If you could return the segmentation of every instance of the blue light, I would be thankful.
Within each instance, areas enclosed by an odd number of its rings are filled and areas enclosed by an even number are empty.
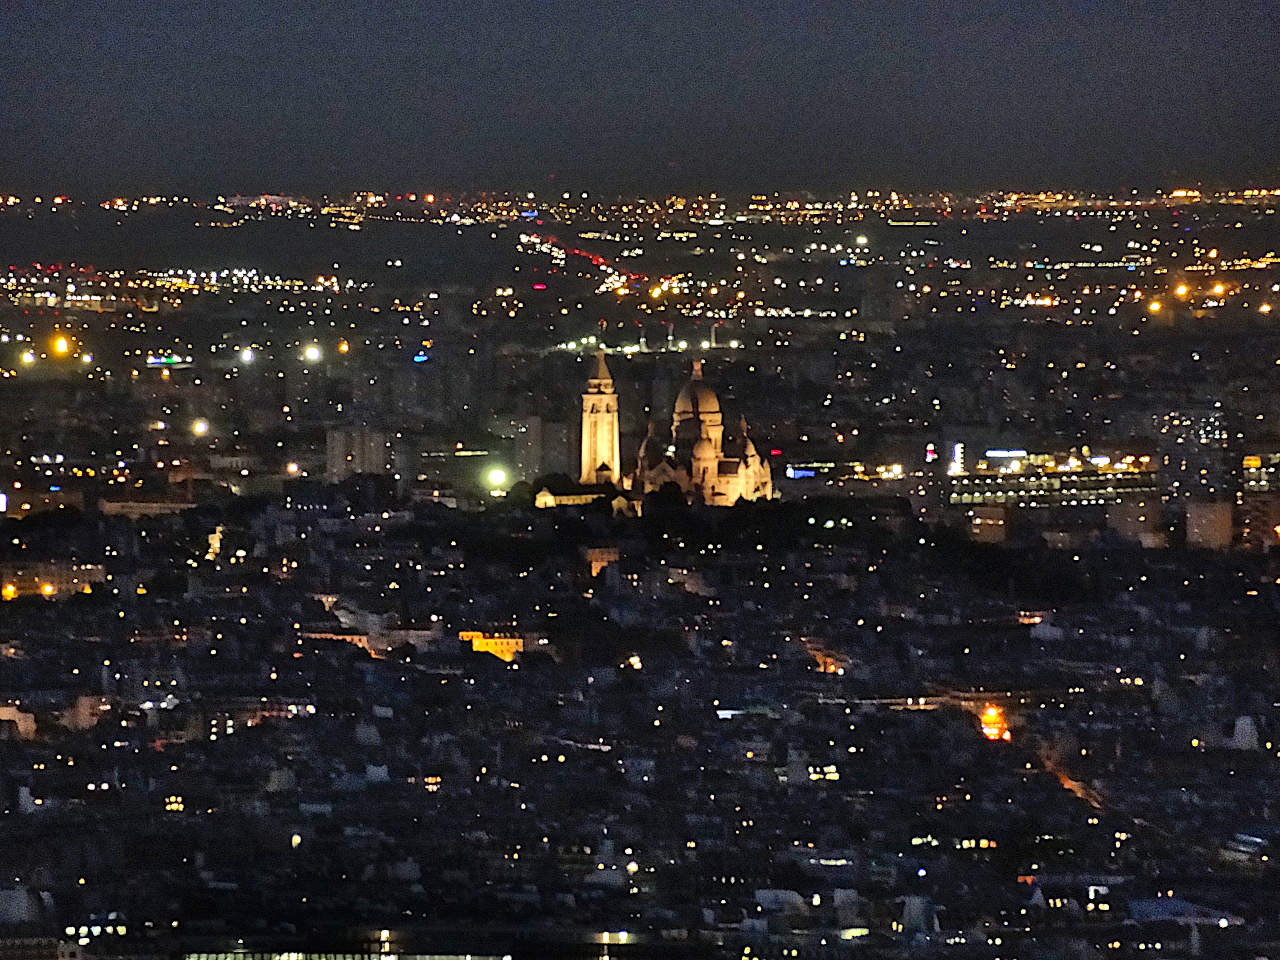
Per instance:
[[[425,353],[419,353],[414,355],[412,359],[414,363],[423,363],[429,360],[429,355]]]

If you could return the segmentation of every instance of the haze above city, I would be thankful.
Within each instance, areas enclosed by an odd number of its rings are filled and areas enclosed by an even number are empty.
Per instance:
[[[1270,46],[1279,26],[1276,4],[1253,0],[1211,6],[1174,0],[1128,3],[834,4],[766,2],[744,6],[711,0],[658,4],[522,2],[344,4],[326,0],[296,8],[240,0],[192,7],[152,2],[10,3],[0,41],[0,185],[17,192],[143,191],[302,192],[393,185],[423,189],[525,188],[561,183],[573,188],[661,191],[855,187],[889,183],[900,188],[1142,187],[1203,181],[1211,185],[1251,183],[1275,174],[1273,145],[1280,137],[1280,104]]]

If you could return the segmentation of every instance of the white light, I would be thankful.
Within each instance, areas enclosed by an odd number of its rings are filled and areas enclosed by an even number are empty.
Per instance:
[[[239,356],[242,363],[247,364],[252,363],[255,357],[254,351],[250,348],[241,349]]]
[[[313,344],[304,348],[303,357],[307,362],[318,362],[321,358],[321,351],[318,345]]]

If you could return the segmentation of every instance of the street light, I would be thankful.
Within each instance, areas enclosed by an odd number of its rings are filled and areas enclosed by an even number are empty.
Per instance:
[[[202,418],[198,418],[191,423],[191,432],[196,436],[204,436],[208,434],[210,427],[209,420]]]

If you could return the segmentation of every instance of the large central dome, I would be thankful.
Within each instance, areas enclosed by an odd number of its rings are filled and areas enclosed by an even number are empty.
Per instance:
[[[702,361],[694,361],[691,379],[682,387],[676,399],[673,414],[673,429],[689,419],[696,419],[719,425],[721,421],[721,410],[718,398],[714,391],[702,378]]]

